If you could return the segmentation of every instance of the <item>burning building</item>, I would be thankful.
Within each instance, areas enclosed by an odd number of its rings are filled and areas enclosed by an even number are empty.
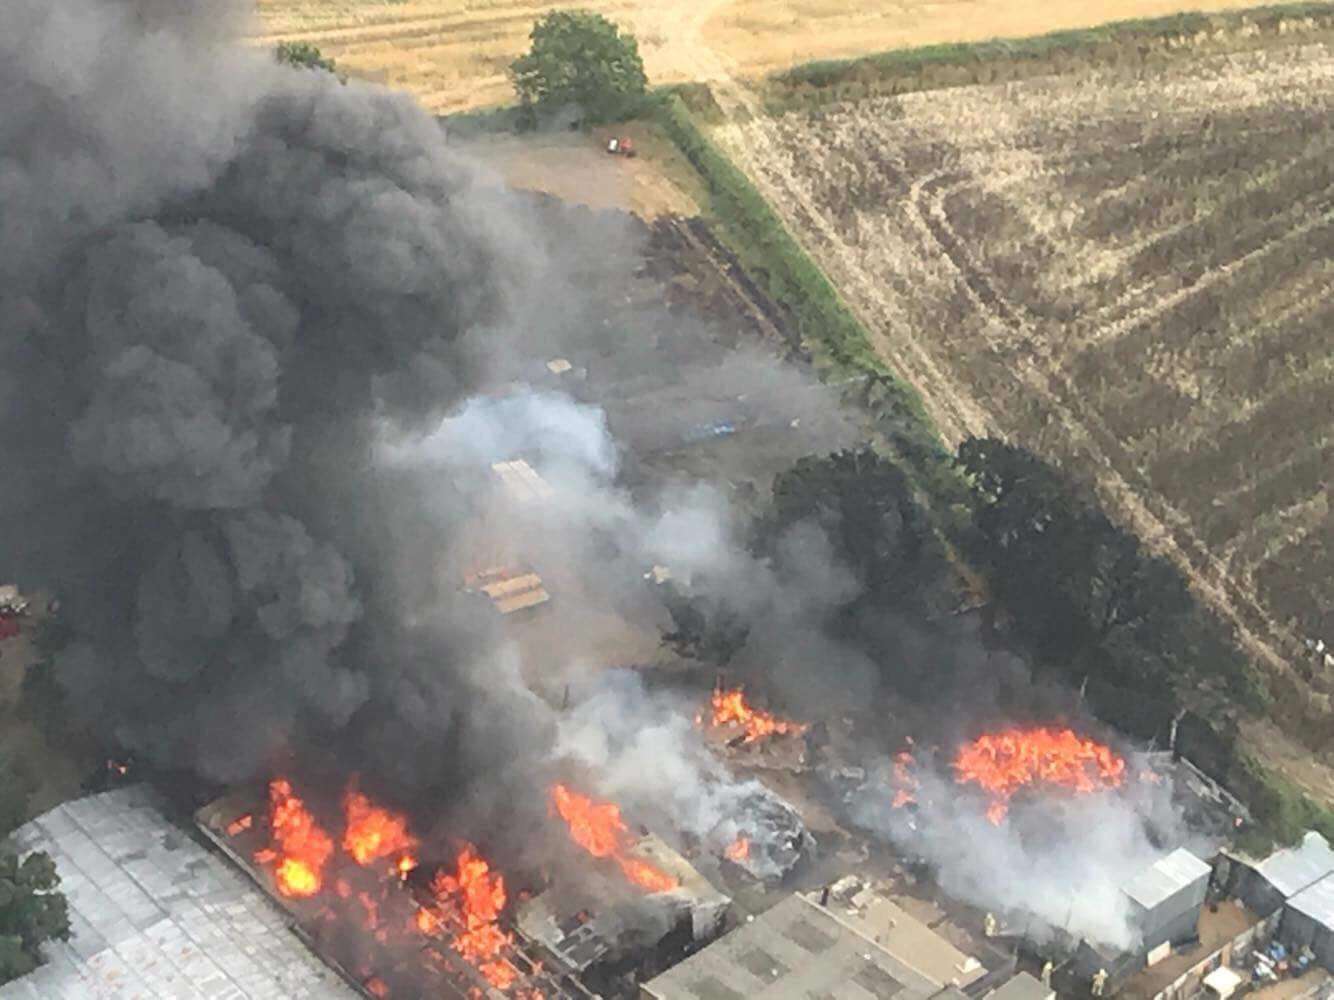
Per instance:
[[[451,861],[431,867],[421,864],[420,845],[402,816],[377,805],[351,786],[343,795],[340,827],[325,826],[284,778],[270,783],[267,803],[254,794],[236,792],[206,806],[195,815],[199,829],[287,912],[321,958],[365,993],[376,998],[430,996],[524,1000],[588,997],[588,992],[560,966],[548,967],[507,924],[513,901],[505,879],[472,845],[464,844]]]
[[[579,875],[577,882],[565,881],[521,903],[516,910],[515,930],[525,939],[537,945],[552,964],[569,970],[588,986],[610,993],[610,983],[629,974],[642,979],[668,966],[683,955],[712,939],[721,930],[731,899],[716,890],[683,857],[651,833],[628,844],[624,857],[664,874],[674,885],[651,893],[628,879],[622,871],[606,869]]]

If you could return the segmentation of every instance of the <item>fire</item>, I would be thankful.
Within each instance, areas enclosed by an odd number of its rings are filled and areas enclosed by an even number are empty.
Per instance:
[[[501,930],[497,923],[507,901],[503,875],[491,870],[490,864],[470,845],[465,845],[456,861],[456,871],[452,873],[443,870],[436,873],[431,887],[436,899],[436,908],[420,910],[417,919],[417,928],[427,934],[434,934],[449,924],[453,934],[453,948],[478,970],[494,988],[506,990],[518,979],[518,972],[504,957],[504,951],[512,942],[512,936]]]
[[[618,855],[615,860],[628,880],[649,893],[667,892],[677,887],[678,880],[647,862],[637,858]]]
[[[227,825],[226,830],[226,834],[230,837],[236,837],[241,833],[252,828],[254,819],[252,814],[244,814]]]
[[[1107,746],[1079,737],[1072,730],[1041,727],[1027,730],[1014,729],[982,736],[961,748],[954,763],[958,782],[975,782],[991,795],[992,801],[987,810],[987,818],[997,826],[1007,814],[1009,800],[1020,789],[1033,784],[1055,785],[1082,794],[1120,786],[1125,776],[1125,761]]]
[[[272,846],[255,853],[255,860],[262,864],[274,864],[274,874],[279,893],[291,897],[309,897],[318,893],[322,885],[323,870],[334,850],[334,842],[317,824],[301,799],[294,795],[290,781],[275,778],[270,784],[270,825]]]
[[[745,699],[743,687],[727,690],[719,687],[712,694],[712,725],[719,727],[735,724],[744,730],[744,743],[751,743],[777,735],[799,735],[807,731],[808,725],[780,719],[771,714],[750,706]]]
[[[744,836],[740,836],[724,850],[724,855],[728,860],[739,863],[747,859],[750,854],[750,842],[748,838]]]
[[[402,877],[417,866],[413,853],[418,845],[418,840],[408,832],[407,818],[375,805],[362,793],[349,790],[343,800],[346,823],[342,846],[359,865],[366,866],[380,859],[397,856],[393,869]]]
[[[916,802],[916,792],[921,785],[913,771],[916,762],[912,755],[909,751],[903,751],[895,755],[893,767],[897,786],[891,807],[897,809]]]
[[[676,887],[678,883],[676,879],[646,862],[626,855],[628,830],[621,816],[619,807],[612,803],[599,803],[590,798],[574,792],[563,785],[557,783],[552,790],[553,806],[569,828],[571,838],[590,854],[598,858],[612,857],[630,881],[651,893],[667,891]]]
[[[570,791],[566,786],[557,783],[552,790],[553,800],[557,811],[569,826],[571,837],[589,853],[597,857],[606,857],[616,854],[621,848],[621,840],[627,829],[620,815],[619,807],[611,803],[594,803],[591,799]]]
[[[391,995],[388,987],[382,980],[373,977],[364,984],[367,991],[380,1000],[385,1000]]]

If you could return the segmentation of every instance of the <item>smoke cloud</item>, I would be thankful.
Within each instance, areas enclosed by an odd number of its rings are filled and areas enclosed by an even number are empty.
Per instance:
[[[397,496],[376,482],[368,448],[375,418],[417,419],[455,405],[469,379],[469,363],[452,345],[505,320],[504,301],[521,297],[529,257],[515,243],[524,223],[514,200],[446,149],[438,125],[404,96],[286,67],[233,41],[244,18],[239,3],[84,0],[17,0],[6,8],[0,60],[0,310],[5,326],[0,404],[16,439],[0,500],[0,560],[26,586],[58,593],[74,637],[54,666],[77,709],[154,762],[229,782],[262,772],[282,749],[341,730],[355,717],[392,716],[442,751],[467,688],[456,680],[487,639],[483,630],[411,629],[383,595],[401,593],[403,575],[429,576],[412,551],[449,525],[448,510],[414,508],[411,477],[399,477]],[[359,505],[422,517],[386,525],[383,538],[355,516]]]

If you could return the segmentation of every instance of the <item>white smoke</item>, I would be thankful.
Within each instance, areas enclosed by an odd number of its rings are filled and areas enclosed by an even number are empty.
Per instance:
[[[1076,796],[1059,790],[1015,798],[1000,825],[988,821],[987,798],[930,769],[915,770],[915,804],[906,808],[893,808],[894,790],[905,786],[888,763],[851,800],[857,823],[878,832],[930,863],[944,892],[998,915],[1033,939],[1042,940],[1057,931],[1122,950],[1134,947],[1140,938],[1125,887],[1160,858],[1181,845],[1207,857],[1212,847],[1190,832],[1174,803],[1170,778],[1155,783],[1139,779],[1133,767],[1125,784],[1118,789]]]
[[[703,740],[693,717],[699,708],[670,694],[649,692],[635,672],[620,670],[603,673],[594,688],[559,723],[553,757],[588,768],[595,776],[598,794],[619,803],[641,816],[665,815],[676,829],[698,839],[717,854],[744,835],[755,845],[754,857],[764,857],[765,840],[782,832],[761,822],[766,809],[775,808],[776,798],[756,779],[737,779],[720,764]]]

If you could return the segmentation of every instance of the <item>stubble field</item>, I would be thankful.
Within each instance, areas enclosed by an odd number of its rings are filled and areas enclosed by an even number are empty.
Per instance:
[[[729,75],[754,76],[810,60],[858,55],[892,48],[1026,34],[1093,25],[1111,20],[1155,16],[1198,7],[1182,0],[1106,0],[1070,5],[1035,4],[1029,0],[867,0],[854,4],[841,0],[593,0],[576,4],[521,0],[256,0],[259,16],[252,40],[261,45],[284,40],[313,42],[350,72],[414,92],[428,109],[440,114],[504,103],[513,99],[504,68],[525,49],[533,21],[549,10],[577,6],[597,10],[636,33],[651,81],[660,85],[699,79],[701,58],[723,60]],[[1205,9],[1222,10],[1246,6],[1249,0],[1209,0]]]
[[[745,166],[868,325],[879,351],[921,390],[946,436],[999,431],[1085,472],[1120,518],[1185,568],[1202,594],[1240,627],[1249,649],[1292,680],[1311,671],[1300,640],[1334,633],[1334,530],[1328,490],[1334,452],[1334,49],[1323,42],[1189,59],[1155,71],[1109,70],[871,100],[722,127],[716,137]]]

